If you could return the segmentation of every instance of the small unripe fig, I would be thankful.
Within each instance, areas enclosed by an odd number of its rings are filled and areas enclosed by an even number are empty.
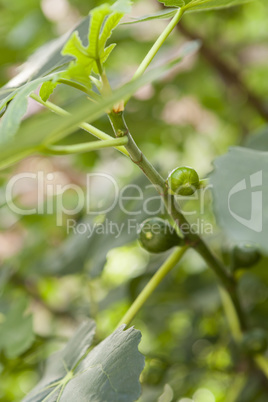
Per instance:
[[[150,218],[144,221],[140,227],[139,236],[139,241],[143,248],[152,253],[160,253],[166,251],[172,247],[181,245],[184,243],[183,239],[178,236],[174,228],[167,222],[162,219],[155,217],[157,218]]]
[[[268,344],[267,335],[266,331],[260,328],[256,328],[244,334],[241,344],[242,348],[245,352],[253,354],[262,353],[267,349]]]
[[[169,175],[167,180],[169,186],[173,193],[184,196],[192,195],[199,187],[199,177],[197,173],[193,168],[189,167],[178,167],[172,171]]]
[[[239,244],[234,247],[232,253],[232,265],[234,269],[243,268],[249,268],[254,265],[260,260],[261,256],[261,255],[259,251],[256,247],[255,245],[249,244]]]

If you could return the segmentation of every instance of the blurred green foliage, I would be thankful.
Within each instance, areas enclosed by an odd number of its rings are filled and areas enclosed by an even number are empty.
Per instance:
[[[19,217],[10,212],[3,200],[0,212],[1,240],[0,299],[0,402],[17,402],[32,389],[41,377],[45,359],[55,350],[60,348],[78,325],[86,317],[95,318],[97,325],[97,341],[101,340],[111,333],[128,307],[167,255],[151,256],[139,247],[134,235],[117,241],[113,238],[90,238],[68,235],[65,215],[63,226],[56,226],[56,214],[37,215]],[[246,88],[254,92],[261,102],[266,102],[268,88],[267,71],[268,36],[267,25],[268,4],[264,1],[254,1],[249,4],[216,12],[187,14],[182,22],[188,31],[202,36],[205,46],[209,46],[227,65],[238,70],[245,87],[229,81],[210,60],[199,53],[188,59],[155,84],[145,86],[129,103],[127,109],[127,121],[135,139],[146,155],[157,164],[165,175],[179,164],[193,166],[203,178],[211,169],[211,161],[217,156],[226,152],[229,146],[243,144],[252,130],[262,126],[266,121],[249,99]],[[134,323],[143,335],[139,350],[146,355],[146,365],[141,377],[143,393],[139,401],[146,402],[156,401],[164,391],[167,397],[166,401],[195,402],[267,402],[268,394],[262,375],[246,366],[245,353],[234,345],[223,311],[215,278],[196,254],[191,251],[182,262],[163,282],[138,315]],[[0,0],[0,85],[4,84],[15,74],[15,70],[39,46],[67,31],[101,1],[71,0],[52,1],[46,0]],[[109,150],[70,157],[52,158],[37,156],[1,174],[1,201],[4,194],[6,180],[17,171],[43,169],[46,173],[57,172],[59,182],[72,182],[84,186],[85,175],[90,171],[112,172],[122,186],[131,182],[146,184],[138,175],[138,171],[121,155]],[[107,71],[113,85],[127,81],[167,22],[152,21],[136,25],[122,25],[113,36],[118,45],[107,64]],[[263,259],[251,272],[239,272],[241,297],[251,324],[268,330],[268,282],[267,259]],[[216,226],[209,195],[205,212],[205,220],[214,224],[216,236],[207,239],[228,261],[228,239],[222,237]],[[163,60],[177,52],[187,38],[178,31],[174,31],[157,58]],[[155,0],[134,1],[134,15],[141,15],[161,8]],[[70,88],[57,88],[52,100],[59,105],[67,104],[70,97],[77,96]],[[9,333],[9,326],[18,330],[19,339],[15,339],[11,351],[3,345]],[[110,134],[111,130],[107,118],[102,118],[96,123],[99,128]],[[87,135],[79,130],[70,141],[85,141]],[[75,205],[74,194],[66,194],[66,205]],[[122,222],[126,219],[115,209],[112,219]],[[82,222],[87,219],[85,210],[75,217]],[[99,188],[101,197],[105,198],[105,191]],[[57,2],[60,11],[52,9]]]

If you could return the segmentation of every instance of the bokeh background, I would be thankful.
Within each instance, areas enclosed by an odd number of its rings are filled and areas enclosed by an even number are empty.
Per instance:
[[[167,255],[151,256],[139,246],[134,232],[116,239],[110,235],[87,237],[67,234],[67,215],[62,226],[56,226],[56,214],[19,216],[11,212],[5,203],[5,189],[9,178],[20,172],[35,172],[54,173],[53,185],[76,184],[85,189],[87,172],[111,173],[121,187],[133,182],[143,188],[148,184],[130,162],[113,149],[76,156],[56,157],[34,156],[0,173],[0,264],[0,402],[18,402],[40,379],[47,356],[62,346],[85,317],[93,317],[97,323],[96,343],[111,333],[130,304]],[[251,134],[265,125],[268,119],[267,102],[268,35],[267,26],[268,3],[255,0],[245,5],[225,10],[186,15],[157,57],[160,62],[172,57],[186,41],[198,39],[202,41],[201,49],[155,83],[139,90],[127,106],[126,118],[135,139],[144,152],[165,175],[177,165],[192,165],[204,178],[212,168],[212,160],[233,145],[243,145]],[[215,278],[195,253],[191,252],[160,286],[135,319],[134,324],[142,333],[140,350],[146,357],[146,365],[141,377],[143,393],[140,402],[160,401],[199,402],[267,402],[268,389],[261,375],[247,366],[242,352],[233,343],[223,311]],[[38,47],[68,31],[102,1],[70,0],[0,0],[0,86],[5,85],[17,72],[19,67]],[[166,21],[151,21],[133,25],[122,25],[114,32],[113,39],[118,45],[105,68],[113,86],[129,79],[156,38],[166,25]],[[252,324],[268,328],[268,276],[266,264],[263,260],[254,271],[241,274],[240,291],[243,303]],[[214,225],[214,234],[206,239],[228,261],[228,242],[215,223],[211,199],[208,193],[205,211],[201,218]],[[21,206],[34,207],[37,202],[37,187],[24,183],[18,191],[17,200]],[[161,4],[154,0],[133,1],[133,17],[161,10]],[[52,101],[62,106],[67,105],[70,98],[81,96],[74,90],[60,86],[53,95]],[[93,202],[97,204],[107,197],[108,187],[96,181]],[[127,216],[117,207],[107,216],[111,221],[124,222]],[[69,209],[77,202],[72,191],[65,193],[64,201]],[[31,100],[26,118],[43,111]],[[112,133],[106,117],[95,123],[102,130]],[[78,130],[70,141],[87,141],[87,134]],[[83,210],[75,219],[82,222],[92,222]],[[16,351],[12,346],[12,335],[19,346]],[[99,215],[94,221],[105,219]],[[195,207],[192,202],[187,208]]]

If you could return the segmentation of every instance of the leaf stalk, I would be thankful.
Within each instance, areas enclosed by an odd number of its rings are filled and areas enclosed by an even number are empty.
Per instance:
[[[152,277],[133,303],[132,304],[129,309],[123,317],[118,325],[126,324],[128,327],[136,315],[154,291],[167,275],[180,261],[188,248],[187,246],[180,248],[176,248],[175,250],[168,258]]]

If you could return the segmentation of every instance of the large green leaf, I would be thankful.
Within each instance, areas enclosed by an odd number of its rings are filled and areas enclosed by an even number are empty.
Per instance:
[[[92,320],[88,320],[79,329],[67,344],[63,350],[54,354],[48,359],[44,376],[38,385],[32,390],[30,394],[23,399],[24,402],[42,402],[46,397],[46,401],[86,401],[99,401],[106,402],[115,401],[130,402],[136,400],[140,394],[139,376],[144,366],[144,359],[138,350],[138,345],[141,338],[141,333],[133,328],[124,331],[124,326],[120,327],[102,342],[88,353],[86,352],[92,343],[95,330],[95,325]]]
[[[244,242],[255,243],[261,247],[265,253],[268,253],[268,245],[267,241],[268,235],[268,153],[238,147],[230,149],[229,153],[218,158],[214,162],[215,168],[210,177],[214,199],[215,212],[219,223],[229,238],[235,243]]]
[[[89,353],[77,368],[78,375],[71,381],[67,385],[62,394],[62,400],[68,402],[72,402],[76,400],[82,401],[97,400],[104,402],[116,401],[125,402],[131,402],[137,400],[141,392],[139,377],[144,365],[144,357],[138,352],[138,347],[141,337],[141,333],[132,327],[124,332],[124,326],[121,326],[100,344]]]
[[[4,315],[3,321],[0,325],[0,351],[3,350],[8,358],[13,358],[17,357],[27,350],[32,344],[34,340],[32,317],[31,315],[25,315],[25,311],[28,303],[26,299],[16,301],[11,307]]]

